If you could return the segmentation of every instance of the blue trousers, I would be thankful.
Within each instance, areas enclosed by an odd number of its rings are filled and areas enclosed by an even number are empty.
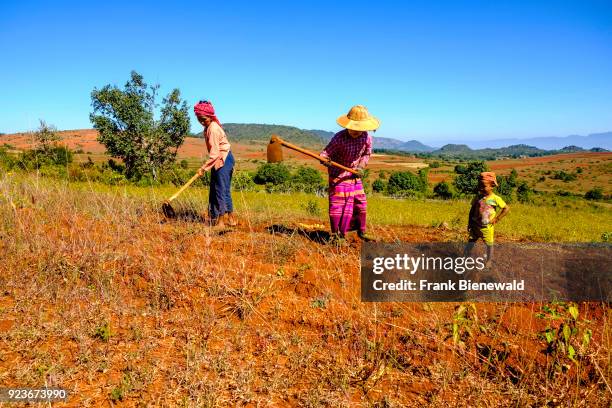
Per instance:
[[[209,196],[209,213],[211,218],[216,218],[228,212],[233,212],[233,206],[231,194],[231,182],[235,161],[232,152],[230,151],[222,167],[218,169],[211,169],[211,176]]]

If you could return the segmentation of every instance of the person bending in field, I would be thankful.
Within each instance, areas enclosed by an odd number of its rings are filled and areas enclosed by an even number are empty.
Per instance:
[[[478,194],[472,202],[468,222],[468,227],[469,237],[466,252],[470,253],[477,240],[482,239],[486,245],[487,249],[487,255],[486,265],[489,266],[493,256],[494,234],[494,225],[498,223],[509,211],[509,207],[500,196],[493,193],[493,188],[498,186],[495,173],[491,172],[483,172],[478,177]]]
[[[368,163],[372,150],[372,137],[368,134],[368,130],[376,130],[379,126],[379,121],[368,113],[367,109],[361,105],[356,105],[351,108],[347,115],[341,115],[336,122],[345,129],[335,134],[321,153],[322,163],[328,167],[329,183],[329,213],[332,235],[332,239],[342,242],[349,230],[357,230],[359,238],[365,241],[370,241],[374,238],[366,234],[366,215],[367,203],[362,181],[364,170]],[[358,171],[360,176],[329,165],[329,161],[333,161]]]
[[[219,228],[224,228],[226,224],[233,227],[238,224],[234,217],[231,193],[231,183],[234,165],[235,161],[226,135],[215,113],[213,105],[208,101],[203,100],[197,103],[193,109],[198,120],[204,127],[204,135],[209,156],[197,172],[201,177],[207,171],[211,170],[211,175],[209,195],[209,215],[211,224]]]

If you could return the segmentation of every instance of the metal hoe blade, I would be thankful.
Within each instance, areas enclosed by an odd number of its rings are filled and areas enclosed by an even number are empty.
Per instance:
[[[167,201],[162,204],[162,211],[165,217],[168,218],[175,218],[176,216],[176,214],[174,210],[169,201]]]
[[[277,135],[272,135],[271,139],[267,147],[267,163],[277,163],[283,161],[283,156],[282,145]]]

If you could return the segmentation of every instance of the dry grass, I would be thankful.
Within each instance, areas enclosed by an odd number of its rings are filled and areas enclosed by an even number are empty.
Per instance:
[[[479,304],[462,324],[462,343],[454,343],[450,335],[457,304],[362,304],[359,295],[359,244],[338,248],[314,242],[299,234],[271,233],[265,227],[285,221],[288,214],[304,219],[304,210],[287,202],[249,201],[249,196],[237,195],[242,224],[235,232],[218,235],[198,221],[163,222],[157,206],[165,191],[108,189],[97,186],[77,186],[25,176],[14,179],[2,174],[0,184],[0,384],[26,386],[45,385],[66,387],[72,394],[65,406],[177,406],[200,407],[249,406],[351,407],[456,406],[609,406],[611,377],[611,314],[607,305],[581,304],[580,311],[593,331],[593,340],[577,364],[563,359],[564,369],[555,369],[551,356],[543,354],[544,343],[537,337],[543,323],[534,317],[540,306],[528,304]],[[377,228],[379,235],[406,240],[456,240],[456,232],[429,227],[382,227]],[[202,200],[196,194],[182,201],[191,214],[203,209]]]

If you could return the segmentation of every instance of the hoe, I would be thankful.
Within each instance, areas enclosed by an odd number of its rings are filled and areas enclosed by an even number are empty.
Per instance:
[[[267,161],[270,163],[277,163],[283,161],[283,157],[282,146],[299,152],[316,159],[323,163],[336,167],[349,172],[355,175],[359,176],[358,172],[352,169],[322,157],[315,153],[299,147],[285,141],[276,135],[272,135],[272,136],[267,148]]]
[[[196,180],[200,177],[197,173],[189,180],[174,194],[162,204],[162,211],[164,215],[168,218],[175,218],[176,214],[173,208],[170,203],[175,199],[186,189]]]

